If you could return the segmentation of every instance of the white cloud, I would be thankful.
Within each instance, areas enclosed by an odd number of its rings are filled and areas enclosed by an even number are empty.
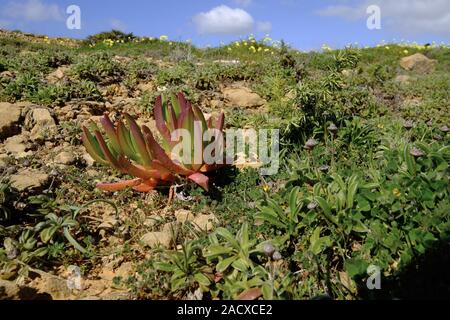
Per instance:
[[[14,20],[18,22],[28,22],[57,21],[62,21],[64,18],[64,14],[57,4],[46,4],[38,0],[30,0],[26,1],[21,1],[9,2],[6,6],[1,9],[2,15]]]
[[[126,28],[126,24],[122,21],[118,19],[112,19],[110,22],[112,28],[121,31],[125,31],[127,27]]]
[[[252,2],[252,0],[234,0],[234,1],[237,5],[245,7],[249,6]]]
[[[446,0],[398,0],[394,1],[386,0],[366,0],[365,2],[351,5],[348,4],[329,6],[319,11],[319,14],[325,16],[335,16],[350,20],[360,19],[368,16],[365,9],[370,5],[378,5],[381,10],[381,17],[382,25],[394,30],[398,30],[407,34],[413,34],[430,32],[450,35],[450,1]]]
[[[239,8],[233,9],[225,5],[221,5],[207,12],[203,12],[196,15],[193,19],[194,24],[196,25],[197,29],[200,34],[226,34],[243,35],[251,32],[254,26],[254,20],[252,16],[244,10]]]
[[[257,23],[257,30],[264,33],[268,33],[271,32],[272,28],[272,23],[268,21],[261,21]]]
[[[364,7],[353,7],[342,5],[332,5],[334,6],[329,6],[319,11],[318,13],[323,16],[336,16],[344,18],[348,20],[357,20],[362,18],[365,16],[366,12]]]

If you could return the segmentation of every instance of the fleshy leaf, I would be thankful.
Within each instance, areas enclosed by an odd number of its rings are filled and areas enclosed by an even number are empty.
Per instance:
[[[151,169],[147,169],[139,165],[136,165],[132,163],[124,157],[123,156],[119,156],[118,161],[119,164],[123,170],[124,171],[129,174],[136,177],[140,178],[144,180],[152,179],[161,179],[161,176],[157,170]]]
[[[157,180],[153,179],[149,179],[134,187],[133,186],[133,190],[140,192],[149,192],[153,190],[157,186],[158,182]]]
[[[196,173],[189,175],[188,178],[189,179],[201,186],[201,187],[207,191],[209,190],[209,178],[205,175],[201,173],[197,172]]]
[[[170,142],[171,138],[170,140],[171,135],[169,130],[166,125],[164,120],[162,106],[162,98],[163,97],[159,96],[156,99],[154,109],[153,111],[156,125],[163,138],[164,139],[168,142]]]
[[[108,163],[105,159],[100,147],[94,136],[92,136],[92,135],[86,127],[81,128],[83,131],[81,137],[84,145],[87,151],[92,157],[93,159],[102,164],[108,164]]]
[[[262,290],[259,288],[252,288],[244,291],[237,297],[237,300],[255,300],[262,296]]]
[[[162,165],[170,171],[176,173],[176,174],[187,175],[192,173],[192,171],[186,169],[174,163],[167,155],[160,145],[156,141],[153,136],[151,132],[147,127],[143,127],[145,137],[148,145],[152,152],[154,158],[158,160]]]
[[[121,169],[117,161],[112,154],[102,136],[100,132],[99,131],[95,131],[95,135],[102,151],[105,156],[105,157],[114,168],[120,171],[121,171]]]
[[[117,139],[119,142],[120,147],[127,157],[135,161],[139,161],[140,159],[137,152],[134,149],[133,145],[131,144],[130,131],[126,128],[124,123],[121,121],[118,122],[116,130],[117,132]]]
[[[133,139],[135,143],[137,149],[144,164],[149,166],[151,164],[152,160],[151,156],[148,152],[147,150],[145,141],[141,131],[139,127],[135,121],[129,114],[125,114],[125,117],[130,127],[130,131]]]
[[[121,152],[117,137],[117,135],[114,126],[107,114],[106,112],[103,117],[101,117],[100,121],[103,127],[108,138],[108,141],[115,152],[116,154],[120,154]]]
[[[142,179],[137,178],[135,179],[129,180],[125,180],[113,183],[99,183],[95,186],[98,188],[105,191],[112,191],[110,192],[119,191],[129,187],[134,187],[142,183]]]
[[[216,130],[217,128],[220,132],[221,131],[223,130],[224,122],[224,113],[222,112],[219,116],[216,123]]]
[[[174,113],[176,116],[177,118],[180,115],[181,111],[181,107],[180,102],[178,98],[175,94],[171,94],[170,99],[171,97],[171,102]]]

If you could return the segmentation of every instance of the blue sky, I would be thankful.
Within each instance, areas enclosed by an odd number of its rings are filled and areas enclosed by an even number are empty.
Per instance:
[[[141,36],[155,36],[166,35],[173,40],[185,40],[190,39],[198,46],[213,45],[238,39],[252,33],[258,38],[268,34],[274,39],[279,40],[283,39],[294,47],[304,50],[319,49],[324,42],[333,47],[340,47],[356,42],[360,45],[373,45],[382,40],[390,41],[403,39],[423,43],[435,41],[448,44],[450,40],[450,0],[267,0],[131,0],[125,1],[83,0],[0,0],[0,28],[14,29],[52,36],[64,36],[78,38],[115,28]],[[66,26],[67,13],[66,8],[73,3],[81,8],[81,30],[69,30]],[[381,29],[369,30],[366,25],[366,21],[369,16],[366,12],[367,6],[375,4],[380,8]]]

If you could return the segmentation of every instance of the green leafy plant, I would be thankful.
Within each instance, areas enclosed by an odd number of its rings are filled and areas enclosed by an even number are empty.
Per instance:
[[[272,199],[267,197],[267,205],[260,208],[260,212],[254,217],[266,222],[277,229],[283,231],[286,240],[299,235],[299,230],[304,226],[300,220],[300,213],[303,206],[303,201],[299,201],[299,187],[293,187],[287,197],[288,206],[282,206]]]
[[[230,267],[241,272],[245,272],[254,266],[253,262],[250,258],[250,255],[259,251],[255,245],[257,240],[249,238],[248,228],[248,224],[244,223],[239,231],[235,236],[226,229],[224,228],[218,228],[213,235],[210,235],[210,245],[205,248],[204,255],[206,257],[211,261],[217,260],[216,269],[217,272],[225,272]],[[218,237],[222,240],[221,242]]]
[[[211,284],[211,272],[207,265],[204,262],[201,253],[201,247],[199,243],[195,241],[183,243],[181,251],[172,252],[166,255],[167,262],[155,262],[154,267],[158,270],[171,273],[171,290],[174,291],[184,288],[188,288],[197,283],[201,287],[205,289]]]
[[[103,84],[108,84],[115,83],[122,79],[123,74],[124,76],[124,71],[121,65],[113,59],[111,55],[105,52],[101,52],[87,57],[82,58],[79,62],[72,66],[71,73],[72,73],[82,80],[86,80],[95,82],[99,82]]]

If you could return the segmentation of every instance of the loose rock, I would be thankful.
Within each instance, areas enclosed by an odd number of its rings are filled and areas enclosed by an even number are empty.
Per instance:
[[[49,175],[36,169],[32,169],[26,168],[21,171],[17,174],[10,176],[11,187],[15,189],[20,192],[29,191],[34,191],[39,189],[43,189],[49,181]]]
[[[26,152],[27,148],[26,141],[25,137],[22,135],[18,135],[10,137],[5,141],[4,147],[5,151],[11,154],[13,157],[18,158],[22,158],[28,156],[29,156],[33,153],[30,151]]]
[[[214,214],[212,214],[206,215],[202,214],[197,216],[193,219],[193,222],[197,229],[201,231],[210,231],[213,229],[214,223],[217,223],[218,221]]]
[[[183,209],[180,209],[176,211],[174,215],[175,215],[177,222],[181,223],[185,223],[187,221],[192,221],[194,218],[194,216],[191,211]]]
[[[0,102],[0,139],[4,139],[11,136],[16,134],[20,132],[19,124],[21,117],[21,108],[14,104],[9,103],[5,102]]]
[[[165,232],[148,232],[141,237],[141,242],[146,246],[151,247],[149,248],[154,248],[161,244],[162,247],[169,248],[170,246],[172,241],[172,237],[171,233]]]
[[[248,87],[239,86],[237,87],[231,87],[223,89],[223,93],[228,105],[233,106],[237,106],[247,108],[254,108],[262,106],[267,102],[257,94],[251,91]]]
[[[49,139],[57,133],[57,129],[56,124],[53,118],[48,110],[44,108],[35,108],[30,111],[27,115],[25,122],[25,126],[29,128],[32,127],[30,135],[30,139],[33,141]]]
[[[426,74],[430,73],[434,71],[437,60],[430,59],[428,58],[424,55],[420,53],[416,53],[416,54],[402,58],[400,62],[400,66],[404,69],[410,71],[415,71],[422,74]]]
[[[68,165],[73,164],[76,160],[74,155],[73,154],[73,153],[66,151],[64,151],[60,153],[54,158],[54,162],[58,164]]]

